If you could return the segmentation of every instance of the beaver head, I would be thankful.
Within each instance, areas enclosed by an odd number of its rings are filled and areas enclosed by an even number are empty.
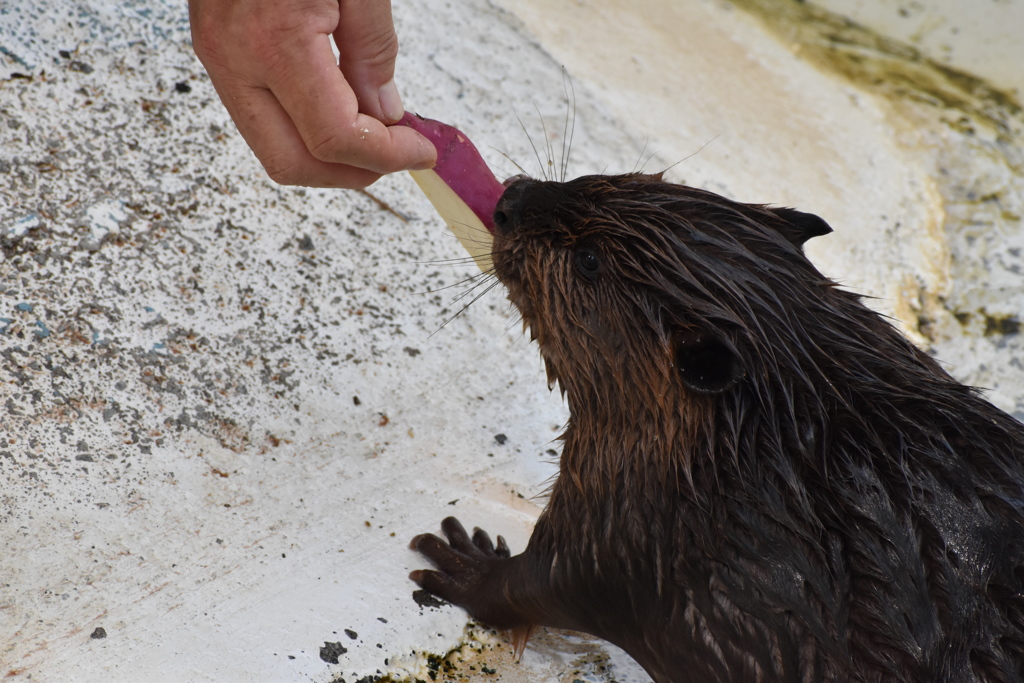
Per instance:
[[[563,183],[520,179],[510,184],[495,213],[494,269],[539,345],[552,383],[557,380],[575,413],[629,413],[629,406],[664,405],[667,399],[705,406],[713,396],[734,390],[737,384],[773,375],[803,375],[810,371],[807,327],[832,298],[833,284],[821,275],[801,253],[804,241],[832,230],[820,217],[789,209],[737,203],[706,191],[662,181],[660,176],[631,174],[618,176],[589,176]]]
[[[605,394],[613,386],[625,387],[640,379],[634,375],[652,367],[674,368],[680,382],[694,393],[716,393],[728,390],[746,373],[757,370],[756,356],[773,353],[779,347],[778,332],[764,328],[763,317],[787,318],[788,301],[814,299],[810,292],[830,285],[803,256],[801,246],[808,238],[832,231],[819,217],[792,210],[735,203],[703,190],[662,182],[659,176],[634,174],[619,176],[590,176],[563,183],[519,179],[510,185],[496,210],[495,270],[540,345],[552,380],[557,380],[573,399],[595,390]]]

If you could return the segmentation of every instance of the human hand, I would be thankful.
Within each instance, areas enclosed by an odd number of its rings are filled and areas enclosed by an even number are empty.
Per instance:
[[[365,187],[387,172],[431,168],[437,156],[433,145],[409,127],[387,127],[401,118],[404,109],[392,76],[398,48],[388,0],[188,0],[194,49],[237,127],[273,180],[285,185],[356,188]],[[336,62],[328,40],[333,35],[341,57]]]

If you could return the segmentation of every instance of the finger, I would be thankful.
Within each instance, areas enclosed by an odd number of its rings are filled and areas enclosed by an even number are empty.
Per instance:
[[[464,554],[468,554],[473,553],[476,549],[471,540],[469,535],[461,523],[454,517],[446,517],[441,524],[441,528],[452,548]]]
[[[495,553],[499,556],[505,558],[509,558],[511,555],[510,550],[503,536],[499,535],[497,538],[497,545]]]
[[[451,578],[439,572],[428,570],[415,570],[408,575],[411,580],[422,588],[440,598],[452,602],[448,597],[456,594],[458,586]]]
[[[413,537],[410,542],[408,547],[412,550],[418,551],[418,546],[424,536],[429,534],[420,534]]]
[[[474,528],[474,531],[472,539],[473,544],[480,550],[489,555],[494,555],[494,546],[487,532],[479,528]]]
[[[329,163],[312,156],[289,115],[269,90],[237,83],[227,87],[224,102],[240,133],[255,153],[271,179],[283,185],[299,185],[320,187],[361,188],[370,185],[380,177],[379,173],[345,164]]]
[[[437,568],[449,574],[457,574],[466,571],[468,558],[450,546],[440,538],[432,534],[423,534],[413,539],[411,548],[420,553],[432,564]]]
[[[401,119],[404,111],[399,93],[393,79],[395,62],[398,52],[398,42],[393,24],[390,0],[340,0],[340,22],[333,35],[339,51],[339,66],[358,99],[360,111],[386,123],[393,123]]]
[[[411,541],[409,547],[413,550],[425,555],[429,557],[431,553],[435,554],[439,552],[449,554],[453,552],[448,544],[434,534],[427,533],[415,536]]]
[[[315,158],[330,163],[343,163],[383,174],[413,168],[430,167],[436,158],[436,152],[432,144],[419,134],[404,126],[388,127],[373,117],[359,113],[356,97],[335,62],[327,37],[323,35],[315,38],[292,42],[281,48],[280,58],[268,80],[271,90],[294,123],[306,147]]]

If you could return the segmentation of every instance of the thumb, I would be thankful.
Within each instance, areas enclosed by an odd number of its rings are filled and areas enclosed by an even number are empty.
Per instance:
[[[399,93],[393,79],[395,62],[398,51],[398,43],[392,20],[390,0],[339,0],[340,10],[339,24],[333,35],[340,53],[339,64],[344,76],[355,93],[359,104],[359,111],[386,123],[395,123],[402,117],[404,110]]]

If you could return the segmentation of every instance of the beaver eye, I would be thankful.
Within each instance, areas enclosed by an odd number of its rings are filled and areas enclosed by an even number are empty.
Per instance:
[[[591,280],[595,280],[601,269],[601,262],[598,256],[592,249],[582,248],[575,251],[575,264],[577,269],[582,275]]]

